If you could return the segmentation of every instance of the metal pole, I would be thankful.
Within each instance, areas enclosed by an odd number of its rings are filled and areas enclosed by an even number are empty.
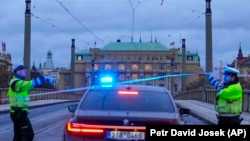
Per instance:
[[[30,67],[31,67],[30,63],[31,61],[30,62],[31,58],[30,60],[31,53],[31,9],[30,11],[31,5],[31,0],[25,0],[26,4],[25,17],[25,27],[24,32],[25,30],[24,37],[24,63],[23,63],[27,68],[27,74],[26,79],[29,80],[30,78],[31,73],[30,75],[31,70]]]
[[[213,56],[212,39],[212,18],[211,5],[211,1],[213,0],[205,0],[206,2],[206,13],[205,11],[206,18],[206,22],[205,20],[206,26],[205,24],[206,28],[206,34],[205,32],[206,36],[206,72],[213,72]]]
[[[75,39],[71,39],[72,43],[71,48],[71,75],[70,73],[71,77],[71,83],[70,86],[71,84],[71,89],[75,88]]]
[[[174,78],[171,78],[171,92],[173,96],[174,94]],[[173,75],[174,59],[175,58],[171,58],[171,75]]]
[[[206,40],[206,72],[213,72],[213,56],[212,39],[212,18],[211,5],[211,1],[213,0],[205,0],[206,2],[206,7],[205,18],[206,16],[205,24],[205,28],[206,32],[205,30]],[[207,78],[205,74],[205,87],[207,87],[211,86],[208,79]]]
[[[186,42],[185,44],[186,39],[183,38],[182,41],[182,73],[186,73]],[[186,91],[186,80],[183,76],[183,78],[181,78],[181,89],[182,91]]]
[[[92,67],[91,80],[91,86],[95,85],[94,84],[94,59],[92,59]]]

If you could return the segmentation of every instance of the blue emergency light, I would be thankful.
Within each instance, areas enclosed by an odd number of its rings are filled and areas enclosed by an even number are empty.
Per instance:
[[[113,81],[112,77],[102,77],[101,79],[101,83],[112,83]]]
[[[100,83],[102,87],[112,87],[113,85],[113,78],[109,76],[104,76],[100,78]]]

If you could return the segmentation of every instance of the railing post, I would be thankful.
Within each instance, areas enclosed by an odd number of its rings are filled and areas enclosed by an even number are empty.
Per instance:
[[[203,87],[201,91],[201,93],[203,97],[202,96],[202,101],[206,101],[206,98],[207,96],[205,87]]]

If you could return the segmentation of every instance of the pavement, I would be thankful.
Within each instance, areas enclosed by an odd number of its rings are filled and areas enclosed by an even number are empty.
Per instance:
[[[192,115],[211,124],[217,125],[217,119],[216,114],[217,114],[215,110],[215,105],[213,104],[208,103],[195,100],[175,100],[176,103],[178,107],[186,108],[191,110],[191,115]],[[250,112],[243,112],[241,116],[242,118],[243,116],[243,122],[242,120],[241,125],[250,125]]]
[[[72,100],[66,100],[54,99],[50,99],[48,100],[44,100],[30,101],[30,108],[34,108],[44,106],[51,105],[55,104],[68,102],[72,102]],[[0,107],[0,113],[5,113],[9,112],[10,109],[9,104],[1,104]]]
[[[215,106],[212,104],[195,100],[175,100],[176,103],[178,107],[180,107],[190,109],[191,113],[191,115],[204,121],[215,125],[217,124],[217,119],[216,115]],[[67,102],[72,102],[72,100],[68,100],[52,99],[48,99],[50,100],[45,100],[31,101],[30,104],[30,108],[32,108],[49,105]],[[243,112],[241,116],[243,117],[242,125],[250,125],[250,112]],[[0,105],[0,113],[4,113],[9,112],[10,109],[8,104],[2,104],[4,105]]]

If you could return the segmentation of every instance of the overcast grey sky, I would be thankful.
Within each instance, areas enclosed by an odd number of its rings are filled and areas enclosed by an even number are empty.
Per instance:
[[[81,49],[93,47],[95,42],[97,47],[102,47],[110,42],[118,40],[129,42],[132,34],[135,42],[139,40],[141,34],[142,41],[148,42],[152,33],[153,38],[157,37],[157,41],[170,48],[170,43],[175,41],[175,47],[181,47],[180,39],[185,37],[187,50],[191,52],[198,52],[200,55],[202,68],[205,68],[205,0],[31,0],[31,12],[33,15],[31,18],[31,65],[34,61],[37,66],[45,61],[49,50],[53,53],[52,57],[55,67],[68,67],[70,62],[71,38],[75,39],[77,49]],[[220,61],[225,65],[232,62],[237,55],[240,41],[243,51],[243,55],[246,56],[250,53],[249,47],[250,43],[249,37],[250,23],[249,16],[250,18],[249,0],[212,0],[211,5],[212,10],[213,56],[213,67],[219,67]],[[23,62],[24,34],[25,0],[6,0],[1,4],[0,11],[0,41],[6,42],[6,52],[11,53],[13,64]]]

